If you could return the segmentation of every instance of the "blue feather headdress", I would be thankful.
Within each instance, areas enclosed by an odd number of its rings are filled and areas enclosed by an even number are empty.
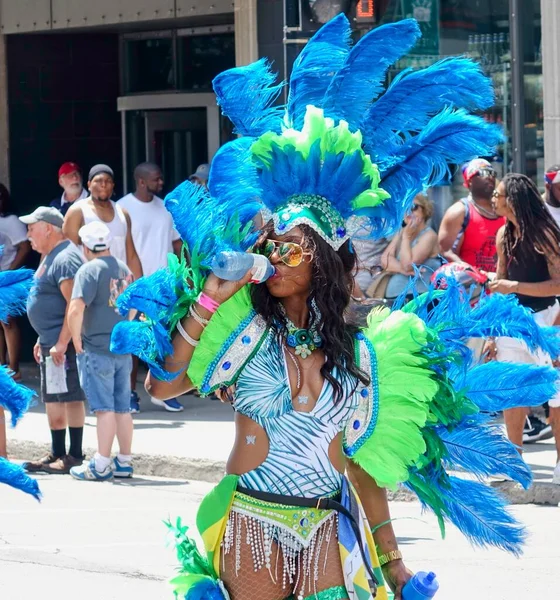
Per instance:
[[[301,224],[308,224],[336,250],[358,230],[376,238],[393,234],[418,192],[449,177],[448,165],[463,162],[477,156],[491,155],[502,138],[500,129],[469,113],[489,107],[493,102],[492,84],[476,63],[464,58],[445,59],[424,70],[402,72],[385,91],[384,83],[388,69],[414,46],[421,34],[416,21],[409,19],[375,28],[352,46],[350,23],[341,13],[318,31],[296,59],[289,83],[289,94],[286,107],[273,105],[282,91],[266,60],[223,72],[214,79],[214,89],[223,112],[234,123],[235,131],[245,137],[225,145],[214,159],[209,180],[209,193],[202,203],[191,184],[183,184],[167,199],[178,229],[191,248],[214,236],[224,242],[223,247],[238,248],[224,234],[232,229],[223,223],[238,218],[237,232],[260,211],[273,221],[278,236]],[[207,226],[197,226],[199,212],[203,211]],[[212,226],[215,236],[207,235]]]

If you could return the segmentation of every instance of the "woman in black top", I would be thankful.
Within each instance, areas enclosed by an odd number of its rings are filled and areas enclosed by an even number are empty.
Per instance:
[[[552,326],[560,312],[560,306],[556,298],[560,293],[560,230],[545,205],[534,182],[525,175],[512,173],[507,175],[499,184],[493,195],[493,205],[497,214],[506,218],[506,223],[498,232],[496,241],[498,254],[497,279],[489,284],[490,291],[506,294],[514,293],[522,305],[533,311],[535,320],[541,326]],[[551,357],[541,352],[531,353],[525,343],[510,338],[501,338],[488,341],[486,349],[489,357],[506,362],[515,362],[541,364],[551,364]],[[526,409],[518,408],[503,411],[509,439],[521,448],[523,436],[523,428],[527,413]],[[560,393],[550,404],[550,417],[555,435],[558,456],[553,482],[560,484]]]

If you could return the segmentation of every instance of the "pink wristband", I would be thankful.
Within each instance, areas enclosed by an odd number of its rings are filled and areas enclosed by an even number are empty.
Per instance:
[[[210,312],[215,313],[221,304],[217,302],[207,295],[201,292],[198,297],[196,301],[204,308]]]

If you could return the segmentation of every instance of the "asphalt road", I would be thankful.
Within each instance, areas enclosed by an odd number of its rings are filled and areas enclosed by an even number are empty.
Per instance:
[[[175,561],[172,550],[166,547],[166,531],[161,520],[181,515],[185,522],[193,522],[197,503],[212,485],[206,483],[144,478],[116,483],[77,482],[66,476],[40,476],[44,498],[41,504],[5,486],[0,486],[0,600],[11,600],[172,600],[173,596],[164,581],[174,573]],[[443,542],[434,518],[422,514],[417,503],[392,503],[392,512],[396,529],[407,564],[413,570],[435,570],[442,586],[435,600],[495,600],[556,599],[560,588],[560,509],[556,507],[516,506],[511,510],[528,525],[530,536],[524,557],[516,559],[498,550],[487,551],[475,550],[452,528]]]

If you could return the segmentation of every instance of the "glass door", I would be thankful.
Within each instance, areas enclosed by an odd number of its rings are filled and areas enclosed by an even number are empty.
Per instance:
[[[193,174],[199,164],[207,162],[208,158],[208,146],[206,112],[205,107],[180,110],[146,111],[146,150],[147,160],[152,161],[161,166],[164,177],[166,191],[170,190]]]

